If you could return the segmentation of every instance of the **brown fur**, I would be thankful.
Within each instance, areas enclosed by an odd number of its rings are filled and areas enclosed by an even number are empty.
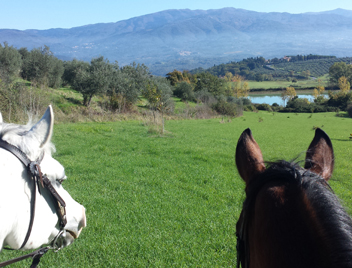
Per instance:
[[[334,156],[331,142],[326,133],[317,128],[316,134],[307,152],[305,164],[307,171],[287,162],[280,166],[273,165],[267,173],[259,146],[253,138],[251,131],[247,129],[242,134],[238,142],[236,153],[236,163],[240,175],[246,183],[246,190],[247,198],[237,226],[237,233],[243,232],[246,254],[249,254],[249,268],[273,268],[337,267],[352,267],[348,264],[352,256],[345,256],[342,261],[344,265],[337,265],[339,259],[334,255],[346,244],[346,253],[352,246],[351,239],[347,238],[348,243],[342,241],[333,241],[341,238],[341,234],[348,234],[352,236],[352,221],[339,204],[326,182],[331,177],[334,166]],[[331,211],[332,218],[339,214],[347,223],[338,227],[339,220],[333,220],[338,223],[328,230],[326,222],[330,221],[324,213]],[[312,199],[313,194],[318,191],[322,192],[319,197]],[[283,172],[276,171],[283,166]],[[347,230],[339,230],[345,226],[347,226]],[[318,198],[322,198],[322,202],[317,202]],[[333,234],[336,227],[336,235]]]

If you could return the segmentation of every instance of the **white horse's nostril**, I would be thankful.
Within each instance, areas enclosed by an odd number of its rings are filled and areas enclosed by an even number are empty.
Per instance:
[[[78,224],[76,220],[76,227],[75,227],[71,229],[71,228],[67,226],[66,232],[70,234],[74,239],[77,239],[79,236],[83,228],[86,227],[86,220],[85,209],[82,205],[82,212],[80,220],[79,219]]]

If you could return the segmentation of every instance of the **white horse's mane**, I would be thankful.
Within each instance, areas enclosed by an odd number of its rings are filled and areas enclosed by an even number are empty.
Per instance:
[[[16,136],[20,138],[15,139],[11,139],[10,143],[15,146],[19,148],[21,150],[31,158],[34,157],[39,157],[37,156],[33,156],[33,152],[36,152],[40,154],[44,151],[44,153],[50,155],[50,156],[56,151],[55,147],[53,143],[49,141],[38,151],[38,146],[34,143],[28,142],[28,140],[25,142],[19,137],[24,136],[31,129],[34,124],[31,119],[26,125],[21,125],[10,123],[4,123],[0,124],[0,136],[1,140],[4,136],[12,136],[12,137]]]

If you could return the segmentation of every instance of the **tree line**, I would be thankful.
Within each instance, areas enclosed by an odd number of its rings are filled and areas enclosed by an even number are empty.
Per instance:
[[[15,102],[15,97],[8,97],[18,89],[18,78],[28,81],[32,87],[44,89],[48,87],[57,88],[64,86],[72,88],[81,94],[83,98],[83,105],[89,107],[94,96],[103,96],[108,99],[108,104],[103,107],[118,112],[129,112],[141,97],[147,99],[150,109],[164,113],[172,109],[172,96],[178,97],[185,101],[197,102],[208,105],[213,109],[219,112],[225,111],[232,115],[236,115],[237,104],[232,100],[248,95],[249,87],[240,76],[224,77],[218,77],[206,72],[195,74],[186,71],[182,72],[175,70],[164,77],[153,76],[144,64],[133,63],[129,65],[119,66],[118,62],[111,62],[102,56],[94,58],[89,62],[75,59],[68,61],[62,61],[54,56],[49,47],[35,48],[30,51],[26,48],[17,49],[5,43],[0,46],[0,77],[1,81],[0,88],[4,99],[0,101]]]
[[[148,101],[148,106],[153,112],[158,111],[162,114],[172,110],[173,102],[171,96],[178,97],[182,100],[204,104],[219,113],[233,116],[240,113],[239,109],[243,108],[244,103],[249,104],[246,98],[249,92],[249,87],[245,77],[241,73],[245,68],[256,69],[266,61],[261,57],[247,59],[238,64],[244,68],[239,67],[239,73],[228,71],[219,76],[208,72],[193,72],[175,70],[162,77],[153,76],[146,65],[133,63],[129,65],[119,66],[118,62],[111,62],[102,56],[93,59],[89,62],[77,60],[65,61],[60,60],[54,56],[49,47],[36,48],[29,51],[25,48],[17,49],[5,43],[0,46],[0,103],[8,102],[7,109],[11,109],[17,101],[19,92],[24,89],[16,81],[19,77],[30,82],[32,87],[39,88],[68,86],[83,95],[83,105],[89,107],[94,96],[103,96],[109,100],[104,108],[119,112],[127,112],[133,109],[142,96]],[[352,65],[341,62],[336,62],[329,68],[330,82],[341,89],[341,96],[331,96],[329,106],[338,103],[340,99],[348,97],[352,78]],[[315,89],[315,94],[321,95],[322,88]],[[342,109],[346,109],[349,97],[347,102],[343,101]],[[25,101],[25,95],[21,98]]]
[[[352,58],[337,58],[333,56],[310,55],[287,56],[286,59],[272,58],[274,59],[265,59],[261,57],[243,59],[242,61],[225,63],[211,67],[207,69],[199,68],[190,71],[192,74],[204,72],[208,72],[219,77],[224,76],[228,71],[234,75],[241,75],[245,80],[260,81],[284,80],[307,79],[311,76],[318,77],[328,73],[331,66],[337,62],[344,62],[348,63],[352,61]]]

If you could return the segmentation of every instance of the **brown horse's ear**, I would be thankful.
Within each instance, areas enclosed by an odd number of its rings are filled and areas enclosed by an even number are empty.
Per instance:
[[[324,131],[317,127],[315,134],[315,136],[312,141],[310,145],[306,154],[305,166],[304,167],[317,174],[323,177],[326,181],[330,179],[334,168],[334,156],[332,144],[330,139],[328,135]]]
[[[248,186],[249,181],[253,178],[253,176],[264,171],[265,170],[265,166],[261,151],[258,144],[253,138],[251,130],[248,127],[241,135],[238,141],[236,152],[236,163],[239,174]]]

